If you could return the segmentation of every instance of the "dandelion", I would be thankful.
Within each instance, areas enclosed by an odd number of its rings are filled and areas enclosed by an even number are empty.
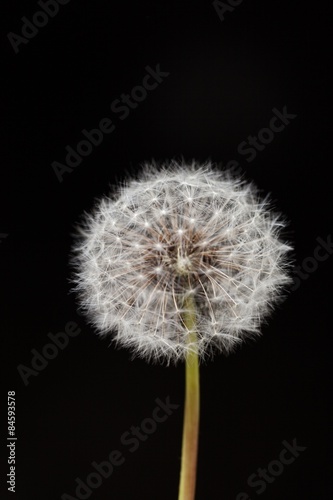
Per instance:
[[[172,162],[164,166],[145,164],[140,174],[99,201],[90,215],[86,215],[80,229],[80,237],[74,246],[75,288],[80,296],[81,305],[100,335],[112,335],[113,340],[121,346],[130,348],[134,354],[153,361],[177,362],[182,360],[186,361],[186,392],[181,479],[179,499],[194,499],[198,425],[199,421],[199,360],[213,356],[215,352],[229,353],[244,340],[260,335],[260,325],[280,298],[284,286],[289,282],[287,253],[292,248],[280,239],[280,234],[285,225],[284,219],[271,211],[268,198],[261,198],[254,185],[235,178],[227,172],[220,172],[209,163],[203,165]]]

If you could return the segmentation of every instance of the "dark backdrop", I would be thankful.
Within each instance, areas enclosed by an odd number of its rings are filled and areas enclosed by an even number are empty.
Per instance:
[[[136,172],[143,161],[176,158],[210,160],[233,169],[271,194],[277,208],[291,221],[288,235],[295,245],[294,283],[288,297],[272,315],[259,342],[246,344],[228,359],[221,355],[204,365],[201,372],[202,405],[197,500],[293,499],[326,500],[331,494],[328,460],[330,335],[329,269],[331,263],[329,155],[323,139],[328,135],[327,70],[328,15],[323,6],[296,2],[160,2],[55,1],[42,2],[20,0],[2,7],[1,22],[2,55],[1,196],[0,248],[3,361],[5,387],[2,393],[3,498],[15,498],[4,485],[8,467],[6,404],[8,390],[16,392],[16,498],[21,500],[85,498],[75,493],[77,477],[85,483],[97,464],[107,460],[112,451],[119,450],[123,459],[108,478],[91,477],[100,486],[84,493],[88,499],[177,499],[184,387],[183,367],[153,366],[99,339],[77,310],[75,298],[70,292],[68,259],[73,227],[83,211],[91,209],[95,198],[108,192],[109,185],[122,180],[130,172]],[[144,440],[124,445],[121,438],[133,426],[148,425],[158,399],[179,406]],[[45,348],[54,335],[67,329],[72,335],[63,349]],[[102,124],[107,132],[93,138],[101,144],[78,146],[88,132]],[[122,94],[132,95],[130,102],[120,109]],[[81,158],[65,154],[80,147]],[[144,81],[152,90],[134,89]],[[285,123],[271,119],[281,112]],[[39,357],[43,352],[54,358],[44,361]],[[261,138],[253,147],[249,136]],[[281,465],[281,456],[293,463]],[[293,445],[294,452],[282,452]]]

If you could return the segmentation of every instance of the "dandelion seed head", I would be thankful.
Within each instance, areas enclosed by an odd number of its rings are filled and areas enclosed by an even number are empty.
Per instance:
[[[110,335],[119,345],[131,348],[134,353],[147,359],[173,361],[183,360],[191,347],[188,341],[190,332],[184,323],[185,297],[192,295],[196,304],[198,351],[200,358],[213,355],[217,350],[227,354],[244,340],[260,334],[260,326],[280,297],[285,285],[290,283],[287,254],[292,248],[280,238],[280,234],[285,225],[284,219],[271,211],[268,199],[262,200],[254,186],[214,168],[211,164],[199,165],[194,162],[190,165],[173,162],[163,167],[146,164],[138,177],[130,180],[111,196],[102,198],[95,206],[93,213],[85,216],[80,233],[73,248],[74,288],[79,294],[81,306],[100,335]]]

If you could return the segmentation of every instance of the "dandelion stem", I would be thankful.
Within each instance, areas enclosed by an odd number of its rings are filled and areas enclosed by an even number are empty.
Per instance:
[[[194,299],[191,295],[190,297],[185,298],[184,305],[186,312],[183,317],[185,325],[190,332],[187,342],[191,344],[191,349],[188,353],[186,359],[185,410],[184,415],[180,480],[178,500],[194,500],[195,496],[198,442],[200,404],[199,367],[197,344],[196,321],[196,312]]]

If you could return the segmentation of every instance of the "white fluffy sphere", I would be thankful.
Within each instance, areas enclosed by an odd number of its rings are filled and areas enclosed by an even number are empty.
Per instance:
[[[136,354],[151,359],[163,359],[168,362],[184,359],[191,346],[188,339],[190,333],[184,322],[184,299],[192,294],[196,308],[198,352],[201,359],[217,350],[227,353],[245,338],[259,334],[260,323],[280,296],[282,287],[289,282],[287,252],[292,248],[280,239],[280,232],[285,224],[280,216],[271,212],[267,199],[261,200],[255,187],[214,168],[209,164],[201,166],[194,162],[190,165],[173,162],[164,167],[146,164],[137,179],[130,180],[111,195],[100,199],[91,215],[86,215],[77,241],[74,246],[75,288],[79,293],[81,305],[100,334],[109,335],[121,345],[132,348]]]

